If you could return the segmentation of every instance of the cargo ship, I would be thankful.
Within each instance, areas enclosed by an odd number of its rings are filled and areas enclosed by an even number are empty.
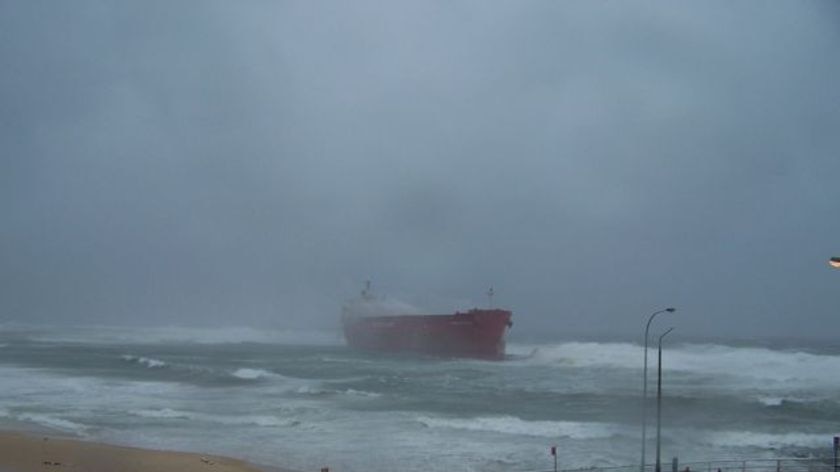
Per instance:
[[[412,353],[446,357],[463,357],[485,359],[502,359],[505,354],[505,334],[512,326],[511,311],[492,308],[481,309],[477,308],[450,314],[417,314],[407,306],[379,299],[372,295],[369,281],[361,293],[361,297],[344,304],[341,321],[348,346],[359,350],[394,353]],[[487,294],[492,305],[492,288]]]

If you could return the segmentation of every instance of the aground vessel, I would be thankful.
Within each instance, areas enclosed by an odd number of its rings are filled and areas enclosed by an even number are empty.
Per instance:
[[[373,295],[368,281],[359,298],[344,304],[341,318],[346,341],[350,347],[363,350],[395,353],[408,352],[447,357],[463,357],[487,359],[502,359],[505,354],[505,334],[512,325],[512,311],[492,308],[483,309],[475,308],[467,311],[450,314],[417,314],[402,312],[400,304],[384,302]],[[488,295],[492,298],[492,288]]]

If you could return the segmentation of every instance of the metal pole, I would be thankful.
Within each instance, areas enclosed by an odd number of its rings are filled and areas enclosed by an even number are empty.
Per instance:
[[[645,451],[646,447],[646,421],[647,415],[646,411],[647,403],[647,370],[648,348],[649,330],[651,323],[656,315],[665,312],[671,313],[675,311],[675,308],[665,308],[667,309],[657,311],[650,315],[645,328],[644,345],[644,357],[643,380],[642,413],[642,428],[641,451],[641,459],[640,472],[645,472],[645,465],[646,455]]]
[[[675,328],[670,328],[659,337],[658,350],[658,366],[657,389],[657,415],[656,448],[656,459],[655,472],[661,472],[661,403],[662,391],[661,387],[662,381],[662,339]]]
[[[838,472],[838,449],[840,449],[840,437],[836,436],[833,438],[834,464],[834,472]]]

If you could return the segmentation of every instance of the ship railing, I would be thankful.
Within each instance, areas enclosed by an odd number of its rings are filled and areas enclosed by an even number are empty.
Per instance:
[[[835,466],[833,458],[782,458],[770,459],[763,458],[759,459],[732,459],[680,462],[672,460],[662,464],[661,472],[840,472]],[[640,466],[637,464],[620,466],[596,466],[566,469],[558,468],[556,472],[639,472]],[[655,472],[655,464],[647,464],[643,472]],[[529,472],[555,472],[554,468],[528,471]]]

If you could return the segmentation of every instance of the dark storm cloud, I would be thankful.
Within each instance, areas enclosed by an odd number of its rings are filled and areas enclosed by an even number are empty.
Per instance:
[[[2,201],[0,309],[5,320],[51,322],[247,323],[334,326],[340,302],[370,276],[382,290],[433,310],[447,310],[482,303],[485,287],[496,286],[498,302],[515,310],[520,331],[637,332],[645,314],[668,303],[680,307],[684,334],[821,334],[825,325],[835,329],[840,274],[828,271],[825,259],[840,250],[837,185],[840,112],[839,10],[828,2],[765,5],[760,3],[432,2],[147,2],[129,5],[106,2],[3,2],[0,6]]]

